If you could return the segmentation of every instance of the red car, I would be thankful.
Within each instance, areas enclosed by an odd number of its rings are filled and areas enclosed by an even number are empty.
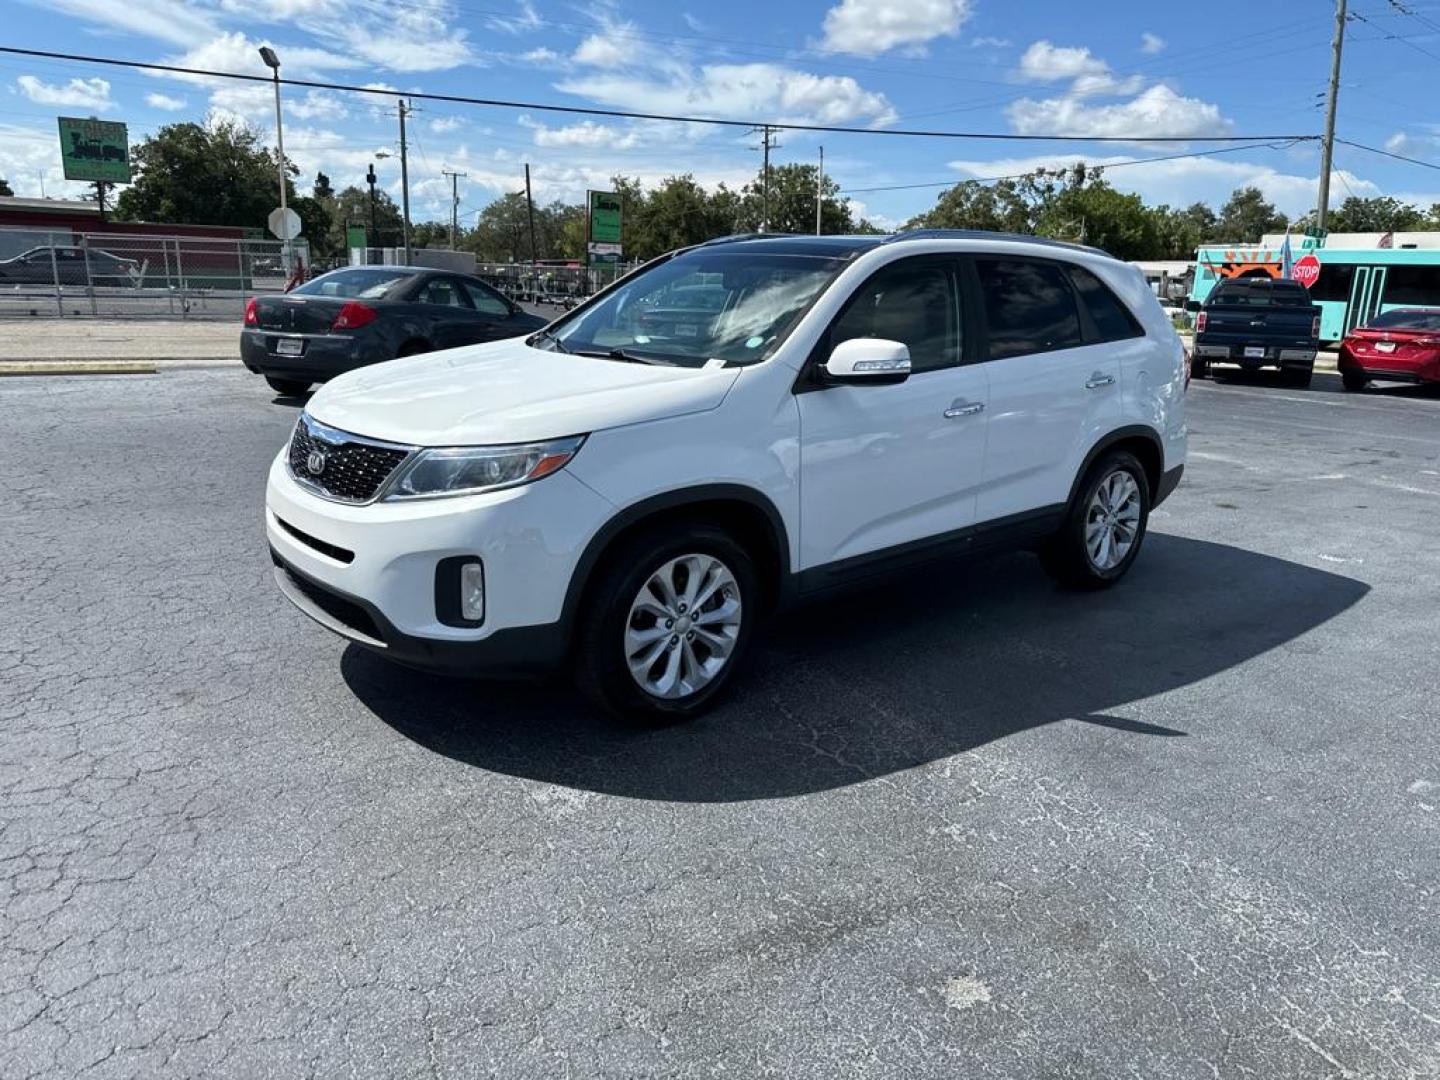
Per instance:
[[[1421,309],[1395,309],[1376,316],[1366,326],[1355,328],[1346,336],[1339,349],[1338,366],[1346,390],[1359,391],[1372,379],[1417,383],[1440,382],[1440,311]]]

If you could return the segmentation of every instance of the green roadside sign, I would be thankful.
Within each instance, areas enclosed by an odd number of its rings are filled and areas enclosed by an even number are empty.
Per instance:
[[[128,183],[132,180],[128,154],[128,134],[126,125],[122,122],[82,118],[58,117],[58,123],[64,177],[68,180]]]
[[[367,247],[367,236],[365,226],[347,225],[346,230],[346,246],[350,249]]]
[[[590,255],[617,256],[621,255],[622,221],[622,200],[619,194],[610,192],[589,191],[588,196],[588,227],[587,250]]]

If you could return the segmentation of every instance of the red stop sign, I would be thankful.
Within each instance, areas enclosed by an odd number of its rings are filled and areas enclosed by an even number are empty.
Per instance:
[[[1321,265],[1317,257],[1313,254],[1306,254],[1293,264],[1291,277],[1308,289],[1312,287],[1318,279],[1320,273]]]

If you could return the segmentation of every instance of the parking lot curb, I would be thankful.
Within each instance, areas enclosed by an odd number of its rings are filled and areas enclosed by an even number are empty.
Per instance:
[[[0,361],[0,376],[28,376],[122,374],[155,374],[158,369],[156,361],[140,360],[114,361]]]

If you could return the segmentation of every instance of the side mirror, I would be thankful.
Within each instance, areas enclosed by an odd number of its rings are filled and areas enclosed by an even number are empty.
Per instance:
[[[834,384],[865,384],[880,385],[904,382],[912,372],[908,345],[891,340],[874,338],[856,338],[842,342],[833,349],[828,359],[820,368],[823,381]]]

